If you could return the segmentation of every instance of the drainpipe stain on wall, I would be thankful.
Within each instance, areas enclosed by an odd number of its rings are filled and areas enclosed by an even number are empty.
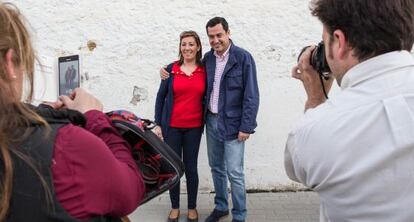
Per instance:
[[[148,93],[146,89],[145,88],[137,87],[139,86],[134,86],[133,91],[132,99],[131,99],[130,103],[134,105],[137,105],[138,103],[139,102],[147,99]]]

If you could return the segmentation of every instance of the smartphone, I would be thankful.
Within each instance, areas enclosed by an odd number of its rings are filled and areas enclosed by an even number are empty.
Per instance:
[[[72,56],[59,57],[58,59],[59,87],[58,92],[59,96],[62,95],[70,95],[74,89],[80,87],[80,81],[79,60],[79,55],[70,55]]]

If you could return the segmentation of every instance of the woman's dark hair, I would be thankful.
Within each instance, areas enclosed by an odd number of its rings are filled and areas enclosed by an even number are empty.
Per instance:
[[[200,47],[200,50],[197,51],[196,58],[196,63],[198,66],[202,66],[203,65],[201,60],[202,56],[202,47],[200,39],[198,35],[195,31],[185,31],[180,34],[179,51],[179,64],[180,66],[183,64],[184,60],[183,56],[181,52],[181,48],[182,40],[183,39],[187,37],[193,37],[198,47]]]
[[[356,57],[361,61],[385,53],[398,50],[404,50],[411,51],[414,41],[414,0],[383,0],[379,1],[369,0],[313,0],[310,5],[311,12],[315,16],[324,24],[332,38],[333,31],[340,29],[344,34],[347,40],[354,49]]]
[[[206,27],[206,31],[208,35],[208,30],[207,30],[210,26],[210,28],[215,26],[219,24],[221,24],[225,32],[228,32],[229,28],[227,21],[226,22],[225,18],[221,17],[215,17],[211,19],[207,22]]]

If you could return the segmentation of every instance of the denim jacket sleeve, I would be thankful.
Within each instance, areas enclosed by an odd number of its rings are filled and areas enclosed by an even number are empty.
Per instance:
[[[257,79],[256,68],[255,62],[253,58],[250,54],[246,54],[245,61],[243,68],[243,75],[244,93],[242,107],[243,105],[242,111],[242,115],[241,124],[239,128],[239,131],[247,133],[254,133],[254,129],[256,128],[257,124],[256,120],[259,104],[259,92]]]

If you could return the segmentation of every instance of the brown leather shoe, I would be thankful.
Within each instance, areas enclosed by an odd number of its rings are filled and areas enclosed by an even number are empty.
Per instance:
[[[188,211],[187,218],[187,222],[198,222],[198,213],[196,209],[189,209],[189,211],[194,211],[196,213],[196,217],[192,218],[190,218],[190,215]]]
[[[169,214],[167,221],[168,222],[178,222],[180,214],[180,211],[177,209],[172,209]],[[173,211],[174,210],[178,210],[178,214],[177,217],[172,218],[171,215]]]

